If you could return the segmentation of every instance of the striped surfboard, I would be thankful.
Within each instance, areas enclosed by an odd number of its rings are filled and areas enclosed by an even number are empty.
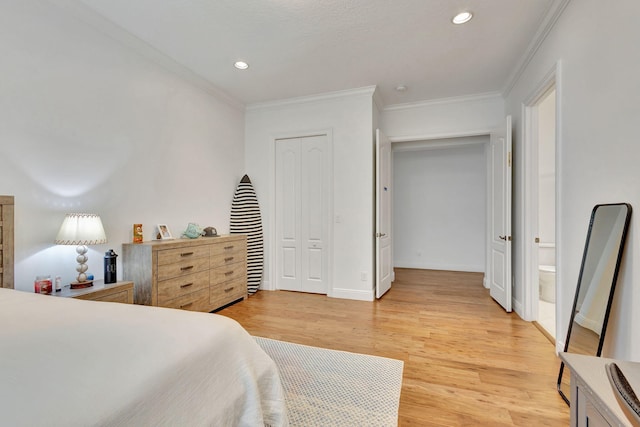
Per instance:
[[[264,250],[263,233],[260,209],[254,188],[248,176],[244,175],[237,187],[235,191],[231,208],[230,223],[230,234],[247,234],[247,251],[248,293],[253,294],[258,291],[262,279],[264,262]]]

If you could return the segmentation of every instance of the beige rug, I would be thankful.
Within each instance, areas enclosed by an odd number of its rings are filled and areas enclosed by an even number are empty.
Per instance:
[[[275,362],[279,369],[286,395],[290,426],[396,426],[400,393],[402,381],[403,362],[399,360],[300,345],[255,336],[256,341]]]

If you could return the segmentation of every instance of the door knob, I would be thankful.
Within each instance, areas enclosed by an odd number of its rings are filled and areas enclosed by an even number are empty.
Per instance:
[[[505,240],[506,242],[507,238],[506,236],[500,236],[499,237],[501,240]]]

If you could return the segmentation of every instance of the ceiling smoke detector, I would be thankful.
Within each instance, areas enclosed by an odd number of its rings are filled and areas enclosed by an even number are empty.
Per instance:
[[[238,61],[234,63],[234,67],[240,70],[244,70],[248,68],[249,68],[249,64],[243,61]]]
[[[460,13],[453,17],[452,22],[457,25],[463,24],[471,20],[473,16],[474,15],[470,12],[466,12],[466,11]]]

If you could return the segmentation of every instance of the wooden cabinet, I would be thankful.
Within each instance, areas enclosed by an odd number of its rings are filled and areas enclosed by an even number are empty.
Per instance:
[[[165,240],[152,241],[135,244],[131,243],[123,245],[123,278],[134,282],[134,300],[136,304],[150,305],[209,312],[240,299],[246,298],[247,292],[246,235],[224,235],[208,238]]]
[[[93,286],[79,289],[71,289],[67,286],[63,288],[60,292],[54,292],[52,295],[60,297],[69,297],[73,298],[97,301],[125,303],[133,304],[133,296],[134,284],[130,281],[122,281],[111,284],[105,284],[101,281],[95,281]]]
[[[0,287],[7,288],[14,288],[14,196],[4,196],[0,195]]]
[[[606,426],[630,426],[635,425],[623,409],[616,397],[606,373],[605,365],[614,361],[621,369],[632,387],[636,392],[640,391],[640,363],[616,360],[584,355],[565,353],[560,353],[561,358],[569,368],[571,373],[571,403],[570,407],[571,417],[571,427],[589,426],[593,427]]]

